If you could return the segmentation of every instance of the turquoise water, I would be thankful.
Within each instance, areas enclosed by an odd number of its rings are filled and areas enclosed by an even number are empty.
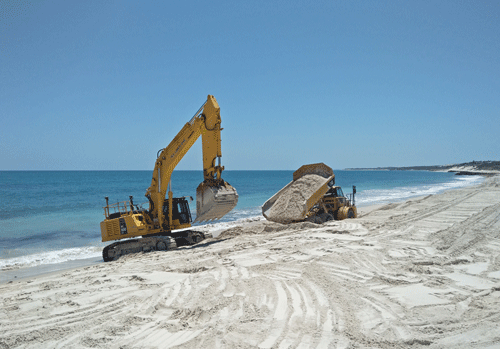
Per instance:
[[[0,177],[0,271],[26,267],[57,263],[87,258],[99,257],[105,244],[100,241],[99,223],[103,218],[104,197],[109,196],[110,203],[128,200],[129,195],[133,195],[135,203],[146,203],[145,192],[151,181],[151,171],[2,171]],[[336,184],[342,186],[345,194],[352,192],[352,184],[357,186],[356,202],[358,206],[400,201],[412,197],[438,193],[442,191],[481,183],[482,176],[456,176],[450,173],[415,171],[346,171],[336,170]],[[260,206],[270,197],[291,180],[293,171],[224,171],[223,178],[237,189],[239,196],[238,206],[218,222],[203,227],[209,230],[223,229],[248,220],[262,219]],[[175,196],[191,196],[195,198],[196,188],[203,178],[202,171],[174,171],[172,178],[172,188]],[[194,200],[190,205],[194,218],[196,214]]]

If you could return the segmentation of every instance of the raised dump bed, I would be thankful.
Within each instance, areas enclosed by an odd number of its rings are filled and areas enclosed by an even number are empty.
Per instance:
[[[335,177],[332,169],[323,163],[317,163],[303,166],[293,173],[293,180],[284,187],[264,203],[262,210],[264,217],[268,220],[280,223],[290,223],[304,220],[311,208],[321,200],[330,187],[334,185],[335,181]]]

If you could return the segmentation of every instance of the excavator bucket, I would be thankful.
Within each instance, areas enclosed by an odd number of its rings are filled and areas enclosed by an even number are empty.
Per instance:
[[[221,218],[233,209],[237,205],[238,199],[238,195],[235,188],[223,180],[223,184],[217,185],[211,185],[205,182],[203,182],[198,186],[196,195],[197,197],[196,211],[197,215],[195,222],[211,221]]]

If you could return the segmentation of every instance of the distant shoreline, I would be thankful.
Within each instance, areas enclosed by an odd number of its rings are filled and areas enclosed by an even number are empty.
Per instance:
[[[359,171],[422,171],[445,172],[453,172],[457,175],[474,175],[491,176],[500,175],[500,161],[473,161],[467,163],[443,165],[419,166],[397,167],[388,167],[366,168],[346,168],[343,170],[350,171],[356,170]]]

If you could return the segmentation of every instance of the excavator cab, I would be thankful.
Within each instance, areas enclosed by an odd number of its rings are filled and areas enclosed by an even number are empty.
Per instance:
[[[186,224],[191,223],[192,220],[189,206],[188,201],[185,196],[180,198],[173,198],[172,213],[172,220],[179,220],[178,224]],[[169,201],[168,199],[164,201],[163,211],[164,215],[168,216],[169,212]]]

